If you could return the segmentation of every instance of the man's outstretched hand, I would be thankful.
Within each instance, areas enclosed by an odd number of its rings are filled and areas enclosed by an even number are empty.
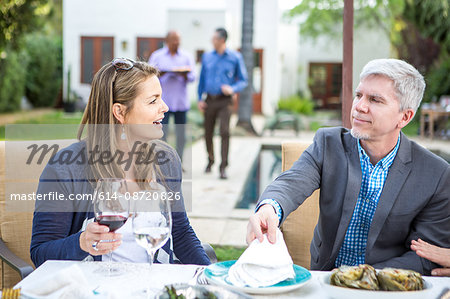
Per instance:
[[[256,213],[250,217],[247,229],[247,234],[246,238],[247,244],[250,244],[253,240],[257,238],[261,243],[263,240],[263,235],[267,232],[268,239],[271,244],[276,243],[276,230],[278,226],[279,222],[278,216],[275,212],[274,208],[269,204],[265,204],[260,207],[257,213]]]

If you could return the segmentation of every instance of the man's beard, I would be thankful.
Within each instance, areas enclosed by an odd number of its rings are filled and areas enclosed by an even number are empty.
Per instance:
[[[353,128],[351,130],[351,135],[355,138],[362,140],[368,140],[370,139],[370,135],[368,134],[364,134],[358,131]]]

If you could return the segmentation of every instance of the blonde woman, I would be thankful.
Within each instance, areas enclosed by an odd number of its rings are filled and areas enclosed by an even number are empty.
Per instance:
[[[155,262],[170,263],[209,264],[210,262],[188,220],[181,191],[181,165],[179,157],[165,143],[157,141],[162,135],[161,121],[168,109],[162,98],[162,93],[157,70],[143,62],[135,62],[128,59],[117,58],[101,68],[94,77],[88,103],[84,113],[78,136],[80,141],[58,152],[53,159],[57,163],[49,163],[42,173],[37,193],[44,194],[57,191],[65,196],[92,194],[97,180],[101,178],[124,178],[131,182],[128,189],[137,190],[143,182],[158,181],[169,191],[179,194],[181,198],[172,209],[172,217],[173,221],[171,239],[159,251],[155,256]],[[130,226],[126,224],[117,232],[109,232],[109,228],[93,221],[92,203],[88,201],[66,201],[56,202],[38,202],[34,213],[32,239],[30,248],[32,260],[37,267],[47,260],[101,260],[103,255],[113,251],[114,261],[139,262],[147,262],[147,253],[134,240]],[[74,157],[68,164],[67,156]],[[145,157],[144,163],[138,161]]]

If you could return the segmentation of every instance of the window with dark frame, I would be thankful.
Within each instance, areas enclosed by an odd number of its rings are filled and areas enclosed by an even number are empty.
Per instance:
[[[163,47],[164,45],[165,38],[159,37],[138,37],[137,40],[137,52],[136,56],[138,61],[143,61],[148,62],[149,59],[152,53],[157,50]]]
[[[317,106],[323,108],[336,108],[340,107],[341,103],[342,72],[342,63],[309,63],[309,72],[308,85],[310,89],[312,97],[317,103]]]
[[[91,84],[94,75],[102,66],[111,61],[114,57],[114,37],[95,37],[81,36],[81,83]]]
[[[196,50],[196,63],[201,63],[202,61],[202,57],[205,51],[206,50],[200,49],[198,50]]]

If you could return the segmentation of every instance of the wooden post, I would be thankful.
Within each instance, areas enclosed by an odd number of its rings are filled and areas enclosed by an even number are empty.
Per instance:
[[[342,122],[343,126],[347,128],[351,128],[350,113],[351,113],[353,88],[352,84],[353,80],[353,14],[354,10],[353,5],[353,0],[344,0],[343,28],[343,52],[342,85]]]
[[[240,93],[239,100],[238,119],[237,126],[242,128],[252,135],[257,135],[257,134],[253,127],[251,120],[253,109],[253,70],[254,66],[253,55],[253,36],[254,2],[253,0],[243,0],[242,27],[242,40],[241,51],[248,75],[248,86]]]

